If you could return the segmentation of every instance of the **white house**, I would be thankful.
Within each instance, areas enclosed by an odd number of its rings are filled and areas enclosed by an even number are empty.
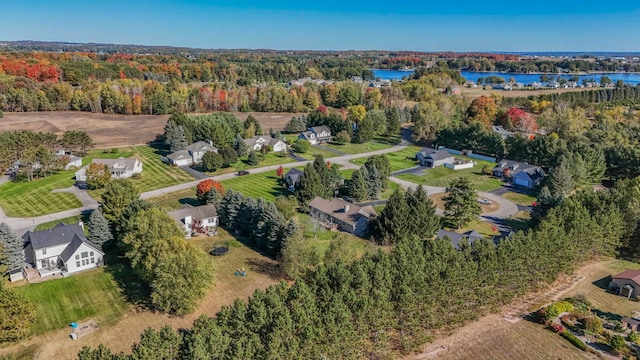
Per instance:
[[[271,146],[274,152],[281,152],[286,151],[287,145],[285,141],[281,139],[274,138],[268,135],[256,136],[252,138],[248,139],[244,139],[244,143],[252,150],[259,151],[266,146]]]
[[[304,139],[308,141],[313,145],[331,140],[331,133],[330,129],[326,126],[318,126],[309,128],[307,131],[301,133],[298,137],[300,139]]]
[[[201,162],[202,158],[206,152],[218,152],[217,148],[213,146],[211,142],[199,141],[190,145],[185,149],[174,152],[164,157],[162,157],[162,161],[170,164],[176,166],[187,166]]]
[[[190,206],[178,210],[172,211],[168,213],[178,224],[185,232],[186,237],[189,238],[197,231],[193,227],[200,227],[203,233],[208,233],[219,224],[216,206],[211,204],[194,207]]]
[[[97,267],[103,265],[103,258],[104,254],[99,246],[88,241],[85,236],[82,224],[65,224],[61,222],[53,228],[34,232],[30,231],[23,235],[23,239],[25,242],[25,253],[27,262],[33,265],[43,277],[59,273],[72,273]]]
[[[135,158],[119,158],[117,159],[95,159],[91,162],[93,163],[106,165],[111,174],[111,178],[117,179],[118,178],[129,178],[136,174],[140,174],[142,171],[142,162]],[[76,181],[83,182],[87,181],[86,174],[87,166],[83,167],[75,173]]]
[[[72,155],[63,155],[58,157],[64,162],[64,170],[68,170],[72,169],[81,168],[82,166],[82,157],[80,157]]]

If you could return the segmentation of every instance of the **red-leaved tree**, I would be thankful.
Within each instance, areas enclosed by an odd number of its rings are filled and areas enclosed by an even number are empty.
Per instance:
[[[223,197],[225,190],[222,184],[216,181],[210,179],[206,179],[198,183],[196,193],[196,195],[200,202],[205,204],[211,202],[210,200],[216,197]]]
[[[284,170],[283,166],[281,166],[277,169],[276,173],[277,177],[282,178],[282,177],[284,174]]]
[[[528,133],[537,131],[538,127],[534,117],[530,114],[521,109],[515,107],[511,107],[505,114],[506,119],[512,124],[515,129],[521,132]]]

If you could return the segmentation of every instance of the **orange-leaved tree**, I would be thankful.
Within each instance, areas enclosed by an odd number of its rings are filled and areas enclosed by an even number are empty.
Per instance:
[[[198,200],[203,204],[217,203],[221,199],[224,194],[225,190],[222,184],[218,182],[211,179],[207,179],[198,183],[196,193]]]

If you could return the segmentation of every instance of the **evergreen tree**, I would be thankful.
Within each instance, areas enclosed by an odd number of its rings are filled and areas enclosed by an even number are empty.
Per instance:
[[[572,192],[575,184],[573,178],[567,158],[563,156],[560,161],[560,165],[554,168],[551,173],[549,180],[548,186],[550,191],[553,196],[564,199]]]
[[[222,155],[216,152],[212,151],[207,151],[202,157],[202,166],[205,171],[215,171],[222,167],[224,161]]]
[[[348,190],[349,195],[356,201],[363,201],[368,199],[369,191],[368,193],[367,185],[363,171],[364,168],[359,168],[354,171],[350,180]]]
[[[223,161],[223,165],[224,167],[228,167],[232,166],[237,163],[238,159],[238,153],[234,149],[230,147],[226,147],[219,150],[219,154],[221,155]]]
[[[365,168],[364,177],[365,183],[366,183],[368,199],[379,199],[381,195],[383,188],[383,181],[382,176],[375,165],[372,165],[369,169]]]
[[[10,271],[22,268],[26,262],[23,252],[23,240],[17,236],[6,223],[0,223],[0,265],[6,266],[6,271]]]
[[[173,119],[169,119],[166,124],[164,128],[164,144],[170,147],[172,143],[176,137],[176,133],[178,125],[177,125]]]
[[[254,166],[259,164],[260,160],[260,158],[257,152],[255,151],[251,151],[249,154],[247,161],[247,164],[251,166]]]
[[[236,152],[238,157],[243,157],[247,155],[249,151],[249,149],[245,142],[240,134],[236,134],[233,145],[233,148]]]
[[[170,151],[173,152],[185,149],[188,145],[185,133],[184,126],[180,125],[175,128],[174,133],[169,143]]]
[[[400,112],[397,107],[392,107],[387,109],[386,113],[387,121],[387,134],[392,135],[397,135],[400,130],[401,124]]]
[[[388,188],[388,179],[391,174],[391,166],[389,160],[385,154],[380,155],[374,155],[368,158],[364,165],[368,170],[372,170],[371,169],[374,164],[381,177],[383,191]]]
[[[218,208],[219,221],[222,226],[232,231],[239,230],[238,224],[239,218],[244,205],[244,199],[241,193],[230,190],[226,190]]]
[[[536,206],[532,208],[531,215],[532,225],[537,226],[547,214],[549,210],[561,204],[563,200],[562,196],[554,195],[546,185],[540,191],[536,200]]]
[[[396,243],[401,239],[408,235],[409,222],[413,220],[409,218],[409,209],[403,190],[398,187],[392,194],[383,210],[378,217],[374,226],[374,233],[379,242],[384,243]]]
[[[289,121],[285,127],[285,132],[290,133],[299,133],[304,131],[307,130],[307,125],[306,118],[303,116],[299,117],[294,117]]]
[[[407,191],[406,197],[409,209],[409,219],[411,219],[408,225],[409,227],[408,233],[412,235],[420,237],[422,239],[431,239],[440,228],[440,218],[436,212],[436,207],[432,200],[428,196],[427,192],[421,184],[413,191]]]
[[[317,196],[326,197],[331,196],[326,194],[324,190],[325,185],[321,181],[320,177],[317,171],[314,169],[313,164],[306,164],[303,175],[302,175],[296,185],[296,189],[295,194],[302,205],[306,207],[311,200]]]
[[[244,128],[248,129],[252,127],[254,130],[254,135],[260,136],[264,134],[260,124],[252,115],[248,115],[246,119],[243,124]]]
[[[107,242],[112,240],[113,236],[107,220],[99,207],[91,212],[88,224],[89,234],[86,239],[101,247]]]
[[[482,213],[481,208],[478,202],[477,195],[470,182],[467,178],[462,177],[452,181],[446,189],[446,195],[443,199],[445,202],[445,216],[449,217],[455,226],[460,227],[477,218]]]
[[[375,129],[373,121],[370,118],[366,117],[357,125],[356,134],[354,138],[354,142],[359,143],[365,143],[371,140],[375,135]]]

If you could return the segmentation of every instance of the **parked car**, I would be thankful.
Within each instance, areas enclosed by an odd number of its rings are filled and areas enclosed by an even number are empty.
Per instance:
[[[242,171],[238,171],[238,176],[242,176],[250,174],[250,172],[245,170],[240,170]]]
[[[491,201],[485,198],[481,198],[483,199],[478,199],[478,201],[480,204],[487,205],[491,205],[492,203]]]

